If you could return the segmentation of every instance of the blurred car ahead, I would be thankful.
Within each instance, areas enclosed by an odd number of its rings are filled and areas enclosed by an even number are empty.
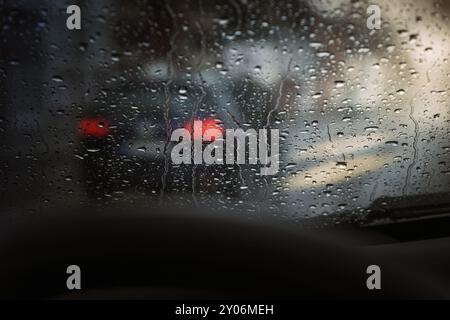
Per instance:
[[[208,88],[194,85],[187,86],[186,82],[166,84],[161,82],[155,83],[129,83],[121,86],[102,89],[88,107],[83,109],[78,125],[85,186],[89,195],[96,197],[121,193],[131,189],[152,194],[159,194],[167,190],[178,193],[188,192],[213,193],[234,197],[239,194],[239,165],[180,164],[175,166],[170,159],[171,150],[177,142],[170,141],[171,132],[178,128],[184,128],[195,139],[200,138],[194,136],[191,129],[194,121],[202,121],[203,134],[208,129],[215,129],[223,133],[225,129],[233,127],[235,120],[218,105]],[[210,141],[203,140],[203,146],[214,140],[214,135]]]

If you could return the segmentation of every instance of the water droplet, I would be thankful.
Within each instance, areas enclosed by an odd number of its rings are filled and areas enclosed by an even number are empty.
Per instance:
[[[52,81],[57,82],[63,82],[64,80],[61,76],[57,75],[55,75],[52,77]]]
[[[385,144],[391,146],[398,146],[398,141],[386,141]]]

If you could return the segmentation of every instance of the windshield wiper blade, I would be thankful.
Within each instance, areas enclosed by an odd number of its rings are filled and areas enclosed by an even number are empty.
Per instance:
[[[436,193],[432,194],[415,195],[400,197],[383,197],[376,199],[368,209],[370,213],[366,216],[368,220],[377,220],[382,219],[397,220],[406,219],[427,218],[435,216],[440,216],[450,214],[450,193]]]

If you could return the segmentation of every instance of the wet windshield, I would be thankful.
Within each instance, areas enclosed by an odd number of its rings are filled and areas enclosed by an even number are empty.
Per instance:
[[[265,214],[297,219],[351,212],[363,216],[374,201],[381,198],[441,193],[445,199],[450,191],[450,108],[448,100],[450,85],[450,4],[446,1],[378,1],[372,8],[367,1],[290,1],[205,0],[185,1],[167,0],[134,2],[113,0],[77,1],[81,10],[80,28],[69,28],[67,7],[62,1],[1,1],[0,69],[1,83],[0,143],[2,148],[0,165],[1,207],[6,212],[18,211],[33,215],[55,206],[143,204],[147,207],[177,205],[231,211],[252,216]]]

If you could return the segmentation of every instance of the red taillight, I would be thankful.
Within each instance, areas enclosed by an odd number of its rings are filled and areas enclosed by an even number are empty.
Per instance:
[[[109,125],[108,121],[102,118],[85,118],[81,120],[79,124],[78,129],[79,134],[83,137],[92,137],[101,138],[105,137],[109,134],[110,130],[109,129]]]
[[[201,120],[195,120],[197,121],[201,121],[202,128],[201,132],[194,129],[192,130],[193,121],[187,121],[184,126],[190,135],[193,131],[193,139],[196,140],[203,139],[203,141],[210,142],[214,141],[219,136],[223,137],[224,132],[224,128],[220,120],[212,118]],[[212,130],[208,133],[210,133],[210,138],[205,137],[205,132],[208,130]]]

